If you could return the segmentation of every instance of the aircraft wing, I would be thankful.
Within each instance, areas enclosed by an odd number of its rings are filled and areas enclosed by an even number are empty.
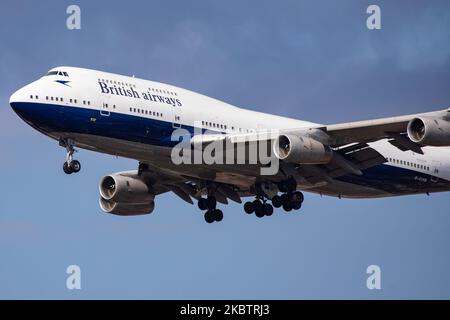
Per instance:
[[[350,173],[361,175],[361,170],[386,162],[385,158],[366,143],[387,139],[389,143],[403,151],[409,150],[423,155],[422,146],[410,140],[406,134],[408,123],[416,117],[430,117],[428,118],[450,120],[450,109],[438,111],[370,120],[320,126],[308,128],[282,129],[274,137],[273,132],[256,132],[233,134],[214,134],[192,137],[191,141],[193,145],[201,146],[216,141],[227,141],[234,145],[239,144],[243,141],[265,141],[269,142],[274,139],[280,134],[287,134],[310,137],[332,147],[335,155],[330,163],[321,165],[303,165],[300,175],[311,180],[329,180]]]
[[[401,116],[361,121],[329,125],[325,126],[323,130],[330,136],[330,145],[335,147],[345,145],[352,143],[360,143],[371,142],[386,138],[390,138],[389,142],[403,151],[407,150],[411,150],[418,153],[422,153],[420,146],[407,138],[406,134],[408,122],[417,117],[424,117],[450,119],[450,109],[425,113]]]
[[[450,121],[450,107],[449,109],[424,113],[392,117],[344,123],[327,125],[309,128],[282,129],[278,131],[281,134],[308,135],[313,137],[318,135],[320,131],[326,134],[317,140],[323,141],[326,139],[327,144],[333,147],[339,147],[354,143],[366,143],[388,138],[393,145],[403,150],[412,150],[419,153],[421,152],[420,146],[408,139],[406,135],[408,122],[417,117],[425,117],[445,119]],[[227,140],[235,144],[241,141],[253,141],[270,140],[275,137],[271,131],[265,132],[257,132],[233,134],[211,134],[192,137],[191,142],[194,145],[205,144],[216,141],[223,141]]]
[[[193,204],[192,198],[197,200],[200,199],[205,192],[206,185],[214,189],[217,201],[227,205],[229,199],[235,202],[241,203],[241,197],[248,196],[253,194],[246,187],[242,187],[242,183],[234,183],[237,178],[231,179],[228,177],[232,173],[227,173],[226,177],[223,176],[224,173],[217,173],[213,182],[207,178],[202,178],[186,175],[190,170],[177,169],[180,171],[173,168],[164,168],[156,166],[146,161],[143,174],[145,178],[152,186],[153,191],[156,195],[168,192],[172,192],[187,203]]]

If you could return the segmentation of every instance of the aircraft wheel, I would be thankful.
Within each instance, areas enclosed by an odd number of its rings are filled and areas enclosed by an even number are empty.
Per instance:
[[[268,203],[266,203],[262,206],[264,207],[264,212],[266,216],[270,216],[272,215],[274,210],[272,205]]]
[[[301,208],[302,204],[301,202],[293,202],[292,207],[292,209],[297,210]]]
[[[295,191],[292,195],[291,198],[293,202],[303,203],[302,202],[304,201],[304,197],[303,193],[299,191]]]
[[[257,210],[263,206],[263,203],[258,199],[257,199],[252,202],[255,214],[256,214]]]
[[[281,201],[282,205],[289,204],[290,204],[291,200],[288,194],[284,193],[285,194],[282,194],[280,198],[281,198]]]
[[[259,218],[261,218],[265,216],[265,210],[263,205],[261,205],[256,208],[255,209],[255,215]]]
[[[281,207],[282,203],[281,197],[277,195],[275,195],[272,199],[272,203],[273,207],[277,208]]]
[[[244,204],[244,211],[248,214],[252,214],[255,210],[254,206],[252,202],[249,201]]]
[[[215,218],[213,212],[210,210],[209,210],[204,214],[204,218],[207,223],[209,223],[209,224],[214,222],[215,220]]]
[[[67,162],[64,162],[63,167],[63,169],[64,173],[68,174],[72,174],[73,173],[69,166]]]
[[[224,216],[222,211],[220,209],[216,209],[214,212],[214,215],[215,221],[219,222],[222,221]]]
[[[73,172],[76,173],[80,171],[81,169],[81,165],[79,161],[77,160],[72,160],[68,165],[69,169]]]
[[[291,203],[283,203],[283,209],[287,212],[289,212],[293,209]]]

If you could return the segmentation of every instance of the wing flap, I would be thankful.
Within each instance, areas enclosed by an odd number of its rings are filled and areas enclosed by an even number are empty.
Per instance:
[[[359,170],[363,170],[386,162],[386,160],[379,152],[372,148],[367,145],[357,149],[352,149],[349,151],[339,152],[342,156],[356,166]],[[326,166],[328,175],[334,178],[350,173],[352,173],[341,166],[337,165],[333,162]]]

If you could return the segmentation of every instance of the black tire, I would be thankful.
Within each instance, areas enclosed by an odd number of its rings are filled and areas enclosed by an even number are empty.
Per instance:
[[[64,162],[63,167],[63,169],[64,173],[68,174],[72,174],[73,173],[69,166],[67,162]]]
[[[252,202],[252,203],[254,207],[255,211],[256,209],[256,208],[261,206],[262,204],[263,203],[259,200],[257,199]]]
[[[224,216],[222,211],[220,209],[216,209],[214,212],[214,215],[215,221],[219,222],[222,221]]]
[[[210,210],[214,210],[216,208],[217,202],[215,197],[213,196],[209,196],[206,200],[207,208]]]
[[[213,212],[210,210],[209,210],[205,212],[204,217],[205,221],[210,224],[211,222],[212,224],[215,220],[215,218]]]
[[[255,208],[255,215],[259,218],[261,218],[265,216],[265,210],[263,205],[261,203],[261,205]]]
[[[255,214],[256,214],[258,210],[260,210],[261,207],[262,209],[263,203],[258,199],[257,199],[252,202]]]
[[[281,198],[281,201],[282,205],[289,204],[291,202],[290,198],[288,194],[282,194],[280,198]]]
[[[283,203],[283,208],[286,212],[290,212],[292,210],[292,206],[291,203]]]
[[[275,195],[272,199],[272,203],[273,207],[277,208],[281,207],[282,203],[281,197],[277,195]]]
[[[79,161],[77,160],[73,160],[69,163],[69,167],[72,172],[76,173],[80,171],[81,169],[81,165]]]
[[[244,204],[244,211],[248,214],[252,214],[255,210],[254,206],[252,202],[249,201]]]
[[[297,210],[299,210],[301,208],[302,204],[301,202],[296,202],[292,203],[292,209]]]
[[[303,203],[304,199],[304,196],[302,192],[298,191],[297,191],[293,193],[291,198],[293,202],[300,203],[300,204]]]
[[[266,203],[262,206],[264,207],[264,211],[266,216],[270,216],[272,215],[274,210],[272,205],[268,203]]]
[[[206,199],[204,198],[200,198],[198,201],[198,208],[203,211],[203,210],[207,210],[207,206]]]

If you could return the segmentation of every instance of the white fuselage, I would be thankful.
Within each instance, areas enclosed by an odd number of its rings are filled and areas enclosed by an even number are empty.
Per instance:
[[[50,70],[49,74],[25,86],[13,94],[10,99],[11,105],[21,118],[39,131],[55,139],[68,138],[74,139],[79,147],[148,162],[175,171],[166,156],[167,140],[174,129],[181,127],[190,129],[201,128],[224,133],[245,133],[268,129],[292,129],[318,127],[319,124],[239,108],[215,99],[174,86],[136,78],[87,69],[68,67],[60,67]],[[423,155],[408,151],[402,151],[391,145],[385,139],[369,144],[389,161],[385,164],[368,170],[362,177],[347,176],[325,186],[311,187],[310,191],[336,196],[353,197],[374,197],[450,190],[450,149],[446,147],[425,147]],[[201,171],[180,168],[186,175],[201,176]]]

